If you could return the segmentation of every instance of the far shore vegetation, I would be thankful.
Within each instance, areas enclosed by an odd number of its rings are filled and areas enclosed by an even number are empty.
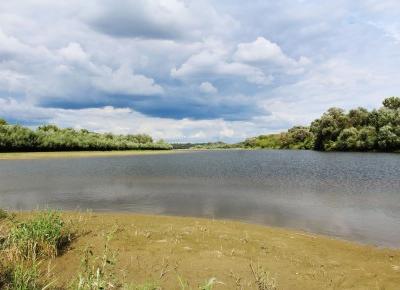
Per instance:
[[[62,212],[54,211],[8,212],[0,209],[0,289],[16,290],[63,289],[94,290],[107,289],[144,290],[177,289],[185,290],[242,289],[274,290],[279,289],[397,289],[400,284],[400,254],[398,250],[380,248],[343,241],[307,233],[230,221],[195,218],[139,215],[123,213]]]
[[[35,130],[18,125],[12,125],[7,123],[4,119],[0,119],[0,152],[32,152],[41,151],[45,152],[58,151],[101,151],[124,150],[169,150],[173,147],[162,140],[155,142],[152,137],[146,134],[126,135],[119,135],[108,133],[95,133],[84,129],[78,130],[71,128],[60,128],[54,125],[44,125],[40,126]]]
[[[209,149],[218,149],[239,148],[252,149],[257,148],[262,149],[266,148],[271,149],[305,149],[323,151],[368,151],[391,152],[400,151],[400,97],[391,97],[383,100],[383,107],[370,111],[361,107],[346,112],[342,109],[338,108],[331,108],[308,126],[296,126],[290,129],[286,132],[276,134],[262,135],[257,137],[249,138],[242,142],[234,144],[228,144],[223,142],[192,144],[173,144],[174,148]]]

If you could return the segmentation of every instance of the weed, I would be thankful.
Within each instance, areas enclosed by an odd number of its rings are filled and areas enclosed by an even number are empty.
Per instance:
[[[218,282],[216,278],[214,277],[212,278],[207,281],[206,281],[204,285],[199,287],[200,290],[212,290],[215,284],[219,283],[223,283],[222,282]]]
[[[178,276],[178,280],[179,284],[181,290],[185,290],[189,288],[189,283],[181,278],[182,277]]]
[[[255,280],[255,284],[256,284],[258,290],[276,290],[277,288],[276,281],[274,277],[272,277],[270,273],[266,271],[260,266],[254,267],[252,263],[250,263],[250,266],[252,274]]]
[[[107,235],[102,255],[100,256],[95,256],[93,252],[90,248],[85,249],[81,264],[82,269],[79,275],[77,282],[73,285],[73,289],[83,290],[108,289],[116,288],[117,284],[113,269],[116,261],[116,256],[114,252],[110,250],[109,245],[112,235]]]

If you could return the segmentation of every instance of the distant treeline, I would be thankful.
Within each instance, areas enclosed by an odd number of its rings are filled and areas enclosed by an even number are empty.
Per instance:
[[[301,149],[312,149],[322,151],[378,151],[391,152],[400,150],[400,98],[396,97],[391,97],[383,100],[383,107],[369,111],[364,108],[353,109],[346,113],[343,109],[337,108],[331,108],[318,119],[312,122],[309,127],[296,126],[283,133],[268,135],[263,135],[256,137],[247,139],[243,142],[236,144],[236,147],[247,148]]]
[[[174,144],[174,146],[180,146],[185,149],[219,149],[238,148],[295,149],[311,149],[321,151],[378,151],[389,152],[400,151],[400,98],[396,97],[391,97],[383,100],[383,107],[369,111],[364,108],[353,109],[346,113],[343,109],[337,108],[331,108],[318,119],[314,121],[308,126],[296,126],[290,129],[286,132],[275,134],[261,135],[253,138],[249,138],[242,142],[234,144],[229,144],[222,142],[190,144]]]
[[[171,144],[174,150],[175,149],[224,149],[234,148],[238,147],[234,144],[229,144],[222,142],[208,142],[206,143],[179,143]]]
[[[34,130],[18,125],[10,125],[4,120],[0,118],[0,152],[37,151],[87,151],[91,150],[96,151],[123,150],[165,150],[172,149],[172,146],[162,141],[154,142],[151,136],[145,134],[129,135],[116,135],[109,133],[102,134],[88,131],[84,129],[80,130],[76,130],[71,128],[62,129],[54,125],[43,125]]]

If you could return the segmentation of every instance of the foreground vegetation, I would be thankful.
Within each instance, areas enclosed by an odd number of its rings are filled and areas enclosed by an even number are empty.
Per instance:
[[[129,135],[116,135],[108,133],[104,134],[92,132],[84,129],[80,130],[76,130],[71,128],[62,129],[54,125],[47,125],[41,126],[34,130],[18,125],[10,125],[4,120],[0,118],[0,152],[45,151],[98,151],[121,150],[161,150],[172,149],[172,146],[162,141],[154,142],[150,136],[145,134]]]
[[[296,126],[281,134],[268,135],[264,135],[248,139],[236,145],[243,148],[262,148],[285,149],[312,149],[322,151],[378,151],[391,152],[400,150],[400,98],[396,97],[391,97],[383,100],[383,107],[377,110],[368,111],[364,108],[353,109],[346,113],[343,109],[337,108],[331,108],[318,119],[312,122],[309,127]]]
[[[400,252],[396,250],[380,249],[303,233],[227,221],[218,221],[202,219],[120,214],[39,212],[8,214],[2,211],[0,215],[0,289],[234,289],[396,289],[400,282]]]

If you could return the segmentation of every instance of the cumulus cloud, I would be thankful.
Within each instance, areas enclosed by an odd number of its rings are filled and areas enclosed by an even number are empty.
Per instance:
[[[80,44],[75,42],[71,42],[73,43],[69,43],[66,47],[64,47],[59,50],[59,54],[68,61],[75,62],[87,62],[89,57],[88,57],[87,53],[83,50]]]
[[[202,82],[199,86],[200,91],[207,94],[215,94],[219,91],[218,90],[212,83],[208,82]]]
[[[279,45],[268,40],[263,37],[258,37],[254,42],[246,43],[239,43],[236,51],[234,55],[234,60],[241,62],[261,64],[271,64],[281,66],[289,69],[298,67],[299,68],[306,65],[310,63],[309,59],[303,56],[297,61],[287,56],[282,50]]]
[[[116,94],[139,95],[153,95],[162,94],[163,90],[161,86],[155,84],[154,80],[146,77],[142,75],[138,75],[134,74],[132,70],[127,66],[122,66],[114,71],[108,69],[105,73],[98,77],[94,77],[94,83],[96,87],[103,91],[107,93]]]
[[[191,56],[179,67],[171,69],[171,76],[180,79],[194,79],[203,77],[210,75],[218,77],[231,76],[243,78],[248,82],[258,85],[267,85],[271,83],[273,79],[273,77],[269,75],[265,75],[262,70],[254,66],[239,62],[232,61],[230,56],[224,47],[211,48],[207,48]]]

